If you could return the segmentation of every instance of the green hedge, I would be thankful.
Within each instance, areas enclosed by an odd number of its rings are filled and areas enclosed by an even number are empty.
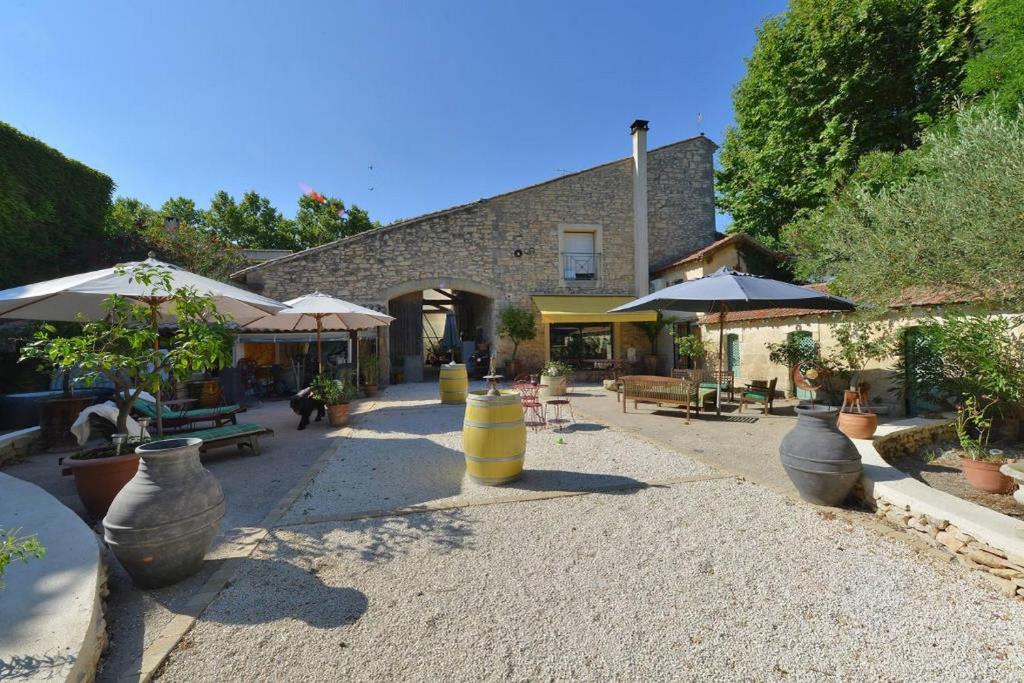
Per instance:
[[[97,252],[103,251],[107,241],[104,231],[104,217],[110,205],[114,184],[110,177],[64,156],[60,152],[0,121],[0,289],[83,271],[94,265]]]

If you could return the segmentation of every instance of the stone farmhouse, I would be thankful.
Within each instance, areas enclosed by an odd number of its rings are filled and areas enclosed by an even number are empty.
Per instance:
[[[560,358],[584,370],[598,360],[647,355],[649,344],[636,322],[653,319],[653,313],[608,315],[605,311],[648,292],[661,270],[715,242],[713,159],[716,143],[701,135],[647,151],[648,121],[637,120],[631,125],[632,156],[492,197],[420,216],[311,249],[256,263],[233,276],[252,290],[283,300],[317,291],[390,312],[397,321],[379,332],[376,348],[385,382],[393,369],[402,371],[408,380],[420,379],[432,358],[432,319],[453,310],[466,352],[496,350],[500,363],[508,358],[512,344],[496,335],[497,318],[503,307],[514,306],[533,310],[538,325],[536,338],[519,346],[520,367]]]

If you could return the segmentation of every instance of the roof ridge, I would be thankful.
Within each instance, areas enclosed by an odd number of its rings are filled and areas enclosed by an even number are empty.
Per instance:
[[[296,251],[282,257],[254,264],[231,274],[229,278],[233,279],[248,272],[262,268],[270,264],[281,263],[336,246],[344,242],[378,234],[382,231],[403,227],[416,222],[465,210],[476,205],[534,189],[628,161],[633,157],[630,155],[529,185],[469,202],[395,221],[386,225],[342,238],[300,251]],[[702,140],[717,148],[719,146],[702,133],[648,150],[648,155],[662,151],[675,146]]]

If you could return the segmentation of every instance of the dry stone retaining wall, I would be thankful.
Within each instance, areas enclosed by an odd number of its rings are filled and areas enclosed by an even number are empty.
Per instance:
[[[949,520],[937,515],[916,513],[911,505],[887,500],[884,493],[879,493],[876,486],[874,495],[866,502],[874,508],[878,516],[922,541],[949,554],[962,566],[984,572],[1003,594],[1024,598],[1024,556],[986,543],[967,533]],[[929,444],[946,441],[956,435],[952,424],[940,424],[902,430],[875,440],[874,445],[879,454],[889,462]]]

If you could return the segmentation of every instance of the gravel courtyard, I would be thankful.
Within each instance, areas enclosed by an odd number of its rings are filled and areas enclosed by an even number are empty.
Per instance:
[[[387,390],[239,573],[184,638],[159,675],[167,681],[260,680],[680,680],[1020,680],[1024,673],[1024,603],[999,596],[982,578],[930,558],[855,523],[685,458],[680,453],[596,424],[582,424],[564,434],[529,433],[525,477],[515,485],[499,488],[478,487],[463,478],[459,445],[461,409],[436,404],[433,385],[401,385]]]

